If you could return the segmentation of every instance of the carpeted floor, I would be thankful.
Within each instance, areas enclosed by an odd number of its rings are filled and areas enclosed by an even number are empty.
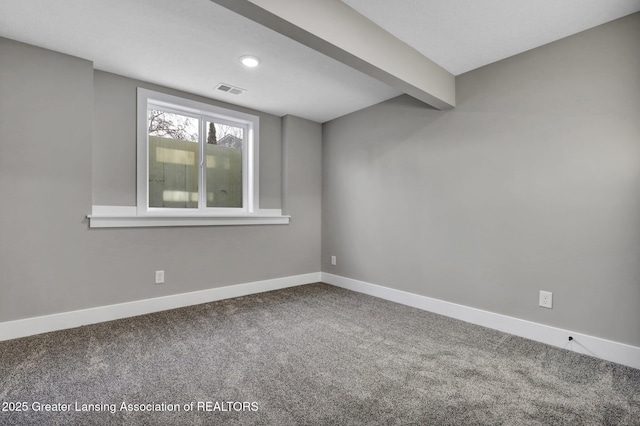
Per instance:
[[[347,425],[463,425],[480,424],[503,425],[622,425],[640,424],[640,371],[324,284],[314,284],[4,342],[0,342],[0,424],[68,425],[107,424],[173,425],[184,424]]]

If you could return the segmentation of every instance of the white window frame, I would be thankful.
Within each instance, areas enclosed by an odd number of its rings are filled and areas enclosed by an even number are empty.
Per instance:
[[[259,209],[259,117],[252,115],[142,88],[137,88],[137,206],[127,206],[93,205],[91,214],[87,215],[90,228],[164,227],[199,226],[279,225],[290,224],[290,215],[282,215],[282,209]],[[247,141],[243,147],[243,208],[206,208],[206,201],[201,198],[206,195],[206,182],[202,183],[201,169],[199,173],[199,209],[148,208],[148,107],[150,103],[160,106],[164,105],[172,106],[175,112],[190,115],[195,114],[213,118],[215,122],[225,121],[234,125],[241,124],[247,128],[246,136]],[[199,159],[204,160],[205,156],[201,154]],[[206,150],[202,143],[200,150]],[[201,127],[205,126],[203,121]]]
[[[196,216],[221,217],[250,215],[259,211],[259,117],[254,115],[231,110],[200,102],[142,88],[138,88],[137,115],[137,215],[157,217],[192,217]],[[198,191],[199,197],[198,208],[175,208],[149,207],[149,187],[148,172],[149,166],[148,111],[149,107],[155,107],[170,112],[200,118],[200,139],[205,134],[206,120],[241,127],[245,130],[244,135],[242,154],[243,176],[243,208],[214,208],[206,206],[206,178],[204,170],[206,144],[199,142],[199,163]]]

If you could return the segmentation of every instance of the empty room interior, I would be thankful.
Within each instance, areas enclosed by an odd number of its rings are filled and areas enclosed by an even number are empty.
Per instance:
[[[286,425],[640,424],[640,0],[445,1],[341,0],[0,0],[0,424],[263,424]]]

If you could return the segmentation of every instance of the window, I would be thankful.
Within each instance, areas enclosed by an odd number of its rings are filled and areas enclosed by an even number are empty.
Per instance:
[[[138,215],[147,216],[210,216],[247,214],[257,211],[258,188],[257,165],[259,117],[144,89],[138,89]]]
[[[137,206],[94,205],[88,218],[90,228],[265,225],[290,224],[290,216],[282,214],[282,209],[260,209],[258,188],[259,168],[259,118],[253,115],[144,89],[138,87],[137,130]]]

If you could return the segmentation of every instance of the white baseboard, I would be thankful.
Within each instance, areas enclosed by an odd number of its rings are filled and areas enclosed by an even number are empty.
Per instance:
[[[223,287],[74,311],[0,323],[0,341],[8,340],[38,334],[167,310],[269,291],[322,281],[326,283],[354,291],[479,325],[565,349],[640,369],[640,348],[625,344],[478,309],[331,274],[318,272]],[[567,341],[568,335],[574,338],[572,342]]]
[[[320,281],[321,272],[312,273],[241,284],[167,296],[98,307],[24,319],[0,323],[0,341],[13,339],[48,332],[71,328],[129,317],[194,305],[258,293],[318,282]]]
[[[594,357],[640,369],[640,347],[633,346],[596,337],[520,319],[415,294],[356,280],[323,272],[321,276],[323,282],[336,286],[431,312],[486,327]],[[569,336],[573,337],[572,342],[567,341]]]

